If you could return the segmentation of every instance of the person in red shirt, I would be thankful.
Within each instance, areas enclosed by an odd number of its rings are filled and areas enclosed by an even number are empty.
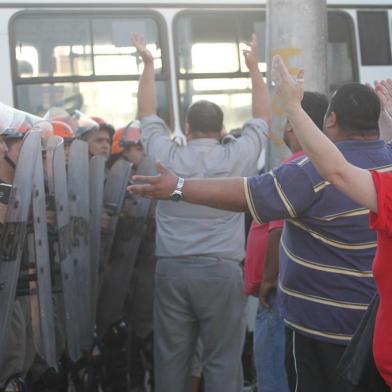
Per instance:
[[[378,247],[373,266],[373,272],[380,299],[380,303],[376,319],[373,344],[374,357],[378,370],[392,391],[392,265],[390,258],[392,251],[392,173],[387,172],[392,170],[392,165],[385,168],[380,172],[365,170],[348,163],[338,149],[318,128],[300,106],[303,93],[303,70],[298,76],[296,80],[290,75],[281,57],[277,56],[273,58],[272,75],[276,85],[276,94],[306,154],[321,175],[333,185],[361,206],[370,210],[370,221],[372,229],[376,230],[378,234]],[[375,90],[380,99],[380,119],[379,123],[380,135],[386,142],[392,140],[392,80],[376,82]],[[332,112],[328,121],[333,121],[337,116],[336,112]]]

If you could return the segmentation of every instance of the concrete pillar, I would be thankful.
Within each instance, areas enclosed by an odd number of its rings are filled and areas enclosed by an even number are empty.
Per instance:
[[[327,44],[328,40],[326,0],[267,0],[267,38],[268,74],[271,69],[271,59],[276,54],[280,54],[288,66],[291,73],[296,76],[302,67],[305,71],[305,90],[327,93]],[[283,130],[286,120],[282,111],[277,104],[272,94],[273,110],[273,117],[269,147],[267,154],[267,167],[270,169],[280,164],[290,153],[282,141]],[[270,74],[267,79],[271,81]],[[274,88],[270,87],[272,93]]]

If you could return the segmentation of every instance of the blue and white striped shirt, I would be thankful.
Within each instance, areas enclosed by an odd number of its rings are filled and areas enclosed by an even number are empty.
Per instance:
[[[344,195],[320,176],[308,158],[302,157],[261,176],[251,177],[245,180],[245,190],[249,206],[254,218],[261,223],[278,219],[286,219],[284,231],[281,239],[279,284],[282,314],[288,326],[301,333],[322,341],[339,344],[348,344],[375,291],[375,286],[372,274],[372,263],[376,249],[376,234],[369,229],[369,211],[363,208]],[[379,141],[346,141],[337,143],[338,147],[349,162],[362,168],[383,171],[392,171],[392,146]]]

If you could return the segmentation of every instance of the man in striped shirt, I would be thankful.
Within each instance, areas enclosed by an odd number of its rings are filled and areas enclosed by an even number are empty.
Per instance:
[[[375,234],[369,230],[368,211],[353,202],[319,176],[311,162],[305,156],[280,167],[264,175],[256,177],[206,180],[186,179],[183,189],[184,201],[235,211],[250,211],[256,221],[265,222],[280,219],[286,219],[281,245],[279,287],[282,313],[287,327],[293,334],[293,353],[287,353],[289,359],[294,357],[297,377],[290,389],[299,392],[340,392],[352,390],[337,376],[336,367],[346,346],[350,340],[375,291],[371,268],[376,246]],[[392,147],[379,139],[378,119],[380,115],[380,101],[372,89],[359,84],[350,84],[342,87],[332,96],[324,122],[324,131],[336,144],[349,162],[362,168],[384,170],[392,170]],[[177,178],[158,163],[159,178],[139,178],[147,184],[130,187],[132,191],[150,197],[166,199],[176,186]]]

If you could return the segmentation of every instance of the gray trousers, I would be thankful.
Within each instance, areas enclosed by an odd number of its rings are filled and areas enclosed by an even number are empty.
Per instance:
[[[246,322],[245,314],[246,298],[243,292],[242,270],[239,264],[233,261],[210,257],[197,258],[158,259],[155,280],[154,315],[154,356],[155,392],[189,392],[191,387],[192,364],[198,336],[203,344],[202,362],[205,392],[241,392],[243,385],[241,355],[244,341]]]

